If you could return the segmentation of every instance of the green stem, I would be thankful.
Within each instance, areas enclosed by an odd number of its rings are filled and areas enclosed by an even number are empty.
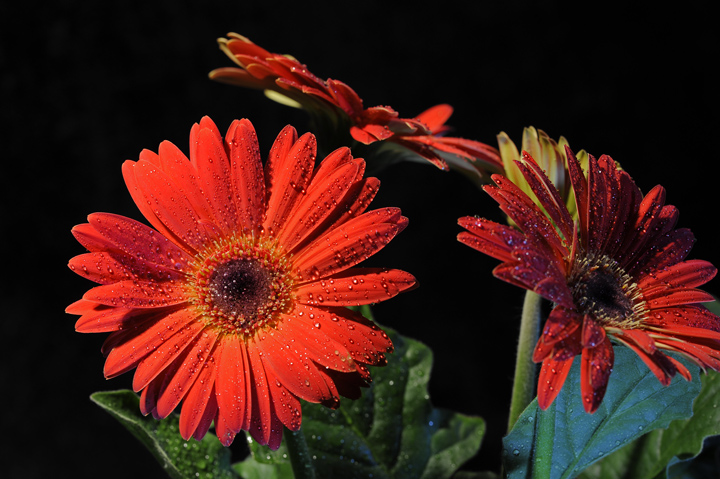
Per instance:
[[[555,402],[545,411],[538,411],[535,435],[535,441],[533,446],[532,477],[536,479],[549,479],[551,474],[553,454],[555,423]]]
[[[312,461],[304,435],[301,430],[294,432],[286,428],[284,429],[285,440],[295,479],[316,479],[316,476]]]
[[[532,354],[539,337],[541,318],[541,310],[542,298],[537,294],[531,291],[527,291],[525,296],[521,321],[511,402],[508,425],[508,432],[512,429],[519,416],[534,398],[536,387],[536,366],[532,359]]]

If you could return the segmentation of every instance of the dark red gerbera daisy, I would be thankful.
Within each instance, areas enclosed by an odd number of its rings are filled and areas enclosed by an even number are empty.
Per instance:
[[[539,294],[554,304],[535,349],[533,359],[542,364],[538,385],[538,401],[541,409],[548,408],[562,387],[575,356],[581,355],[581,391],[585,410],[593,413],[602,401],[613,366],[613,343],[625,345],[635,351],[665,386],[677,372],[690,381],[691,376],[687,368],[663,351],[679,352],[703,368],[720,369],[720,319],[698,303],[714,300],[711,295],[696,288],[708,282],[716,273],[715,267],[707,261],[685,260],[695,240],[689,229],[675,229],[679,210],[665,203],[665,190],[657,185],[644,197],[629,175],[620,169],[609,156],[590,157],[588,173],[585,177],[573,153],[567,147],[568,167],[578,211],[578,220],[574,222],[557,190],[534,160],[526,152],[518,165],[545,213],[525,193],[504,177],[493,175],[496,186],[485,186],[486,190],[517,225],[518,229],[474,217],[461,218],[458,223],[469,231],[460,233],[459,241],[504,262],[493,270],[496,277]]]
[[[240,430],[247,430],[257,442],[278,448],[283,425],[294,431],[301,427],[301,399],[337,408],[340,395],[356,399],[370,380],[368,365],[384,365],[393,343],[376,325],[345,307],[380,302],[415,286],[415,278],[404,271],[375,268],[350,268],[384,247],[408,222],[395,207],[365,212],[380,185],[376,178],[363,178],[365,163],[344,148],[333,152],[315,168],[316,140],[310,133],[298,138],[294,128],[287,126],[276,139],[263,172],[255,131],[249,120],[234,120],[224,139],[213,122],[206,117],[190,131],[190,160],[170,142],[161,143],[157,154],[144,149],[138,162],[128,161],[123,165],[124,178],[135,202],[154,229],[122,216],[105,213],[90,214],[88,223],[74,227],[73,234],[90,252],[71,259],[70,269],[99,284],[66,310],[81,315],[75,327],[79,332],[111,332],[102,349],[107,356],[104,373],[108,379],[136,368],[132,388],[141,392],[141,412],[163,419],[181,403],[180,431],[183,438],[203,438],[213,421],[220,441],[228,446]]]
[[[444,136],[449,129],[445,124],[453,111],[450,105],[438,105],[413,118],[401,118],[395,110],[388,106],[364,107],[361,99],[353,89],[341,81],[330,79],[324,80],[311,73],[304,64],[289,56],[272,53],[258,46],[245,37],[231,32],[228,39],[219,39],[221,49],[241,68],[233,67],[218,68],[209,74],[212,79],[235,85],[264,90],[269,97],[281,103],[306,109],[310,113],[328,117],[334,125],[349,125],[349,132],[354,140],[366,145],[380,141],[387,141],[404,147],[442,169],[448,169],[448,165],[482,179],[490,173],[502,172],[502,161],[497,149],[481,142],[455,137]]]

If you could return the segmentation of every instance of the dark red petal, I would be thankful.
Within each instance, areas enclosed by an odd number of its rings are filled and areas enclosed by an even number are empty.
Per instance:
[[[628,341],[622,336],[617,335],[614,337],[633,350],[643,361],[664,386],[669,385],[674,375],[677,371],[675,367],[674,363],[670,362],[667,357],[661,351],[657,350],[651,355],[633,341]],[[661,344],[657,340],[656,345]]]
[[[693,288],[701,286],[711,280],[718,271],[711,263],[701,260],[689,260],[679,263],[673,264],[662,269],[640,277],[637,282],[638,287],[646,297],[673,288]]]
[[[567,158],[568,172],[573,188],[579,219],[579,230],[582,236],[585,246],[587,242],[586,236],[588,228],[588,187],[587,180],[578,161],[570,148],[565,145],[565,150]]]
[[[690,230],[685,228],[681,228],[670,232],[658,238],[650,245],[642,250],[642,254],[637,257],[631,264],[625,267],[628,274],[636,276],[643,276],[647,271],[660,270],[666,267],[671,266],[684,260],[690,252],[695,241],[694,236]]]
[[[606,341],[606,334],[604,329],[589,315],[584,315],[581,339],[581,343],[584,349],[593,348]]]
[[[582,323],[582,316],[569,309],[562,307],[555,307],[551,312],[546,321],[541,335],[535,348],[533,355],[533,361],[538,362],[545,360],[554,350],[555,346],[568,339],[576,332]]]
[[[715,331],[720,331],[720,318],[700,305],[688,305],[652,311],[644,320],[646,324],[662,330],[671,332],[677,326],[686,326],[707,329]]]
[[[631,342],[636,345],[648,354],[653,355],[656,351],[656,345],[654,340],[648,333],[648,332],[636,329],[630,330],[622,330],[621,332],[614,334],[614,337],[621,336],[628,342]]]
[[[650,310],[661,309],[689,304],[715,301],[714,297],[710,294],[698,289],[676,289],[668,291],[652,293],[644,297]]]
[[[573,362],[573,358],[566,359],[558,361],[552,358],[548,358],[543,361],[538,380],[538,405],[542,411],[547,409],[553,402],[563,386]]]
[[[531,156],[523,151],[523,161],[516,161],[516,164],[543,207],[560,231],[568,244],[572,241],[573,231],[573,220],[560,194],[555,186]]]
[[[594,413],[599,406],[605,394],[609,378],[612,371],[614,360],[614,353],[612,345],[609,339],[605,336],[605,340],[596,347],[584,348],[582,353],[581,368],[581,390],[584,409],[589,413]]]
[[[469,231],[469,233],[462,232],[458,236],[459,241],[477,250],[502,261],[508,261],[513,258],[511,254],[513,248],[522,244],[525,239],[523,234],[514,228],[481,218],[473,217],[463,217],[458,220],[458,224]]]
[[[314,305],[337,306],[358,306],[387,300],[403,291],[413,288],[416,284],[416,279],[410,274],[400,270],[352,268],[343,272],[315,282],[302,285],[295,290],[298,302]]]

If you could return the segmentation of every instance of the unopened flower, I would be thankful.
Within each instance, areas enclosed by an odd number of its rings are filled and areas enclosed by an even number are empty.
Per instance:
[[[445,123],[454,110],[448,105],[438,105],[412,118],[401,118],[393,108],[386,106],[364,107],[363,102],[354,90],[343,82],[331,79],[323,80],[311,73],[306,66],[291,56],[272,53],[258,46],[245,37],[231,32],[228,39],[219,39],[220,48],[240,67],[227,67],[214,70],[210,73],[210,78],[234,85],[264,90],[268,97],[284,104],[305,109],[317,123],[330,126],[332,130],[348,132],[354,140],[365,145],[381,142],[386,142],[401,146],[445,171],[450,167],[460,170],[479,182],[489,179],[489,174],[502,171],[502,162],[497,150],[493,147],[477,141],[462,138],[444,136],[449,129]]]
[[[108,379],[134,369],[133,389],[141,393],[141,411],[161,419],[167,416],[181,404],[180,431],[183,438],[203,438],[213,421],[219,441],[228,446],[242,429],[248,431],[256,441],[276,449],[280,443],[284,426],[294,431],[301,427],[301,399],[337,408],[340,395],[356,398],[371,379],[367,365],[384,365],[393,345],[387,335],[369,320],[346,308],[385,300],[416,285],[413,276],[400,270],[352,267],[382,248],[408,224],[396,207],[366,211],[380,184],[375,178],[363,178],[365,163],[343,148],[332,153],[315,168],[316,138],[310,133],[299,138],[291,126],[278,135],[263,171],[255,130],[249,120],[234,120],[224,139],[213,122],[206,117],[190,131],[190,160],[171,142],[161,143],[157,154],[144,149],[138,162],[126,161],[122,172],[134,201],[154,229],[124,216],[95,212],[72,233],[89,251],[70,260],[70,269],[99,284],[66,310],[81,315],[75,327],[79,332],[111,332],[102,349],[107,356],[104,373]]]
[[[505,132],[501,132],[497,137],[501,157],[504,169],[504,175],[517,186],[540,206],[532,189],[522,174],[516,163],[521,157],[521,152],[527,152],[539,165],[559,192],[561,197],[566,204],[572,216],[576,218],[577,212],[568,172],[565,148],[569,146],[567,140],[561,136],[557,142],[543,131],[531,126],[524,129],[519,149]],[[583,169],[587,169],[588,161],[588,154],[583,150],[577,153],[576,157]]]
[[[711,295],[696,288],[708,282],[716,273],[716,268],[706,260],[686,260],[695,238],[687,228],[677,229],[678,209],[665,203],[665,190],[657,185],[644,197],[627,172],[620,170],[610,156],[590,157],[587,178],[573,153],[566,147],[568,171],[578,211],[575,223],[558,190],[532,157],[526,154],[517,164],[543,210],[521,189],[505,177],[493,175],[496,185],[484,187],[517,226],[516,228],[473,217],[460,218],[460,225],[468,230],[457,237],[462,242],[503,262],[493,270],[496,277],[536,293],[554,303],[534,352],[533,360],[542,363],[538,384],[538,402],[541,409],[548,408],[562,388],[575,356],[581,354],[581,392],[585,409],[594,413],[602,401],[614,364],[613,343],[629,347],[642,359],[663,385],[668,385],[677,372],[689,381],[692,376],[685,366],[665,352],[680,353],[704,369],[720,370],[720,319],[700,304],[714,299]]]

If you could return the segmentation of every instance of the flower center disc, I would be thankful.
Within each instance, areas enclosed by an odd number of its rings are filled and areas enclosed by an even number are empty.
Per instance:
[[[292,309],[294,302],[292,291],[294,282],[287,257],[278,252],[270,241],[249,237],[241,237],[225,244],[218,245],[210,251],[198,258],[196,274],[191,282],[194,286],[190,294],[193,302],[201,313],[207,324],[217,328],[225,333],[234,333],[248,336],[258,329],[275,322],[284,314]]]
[[[577,263],[577,267],[571,277],[570,281],[576,304],[580,313],[592,315],[601,325],[625,328],[636,327],[642,320],[645,310],[645,304],[633,279],[622,270],[614,260],[608,257],[590,255]]]
[[[219,266],[210,277],[208,288],[213,305],[217,307],[224,314],[235,317],[241,316],[245,318],[251,318],[265,302],[272,298],[271,289],[271,278],[267,271],[255,260],[241,260],[232,260]]]

